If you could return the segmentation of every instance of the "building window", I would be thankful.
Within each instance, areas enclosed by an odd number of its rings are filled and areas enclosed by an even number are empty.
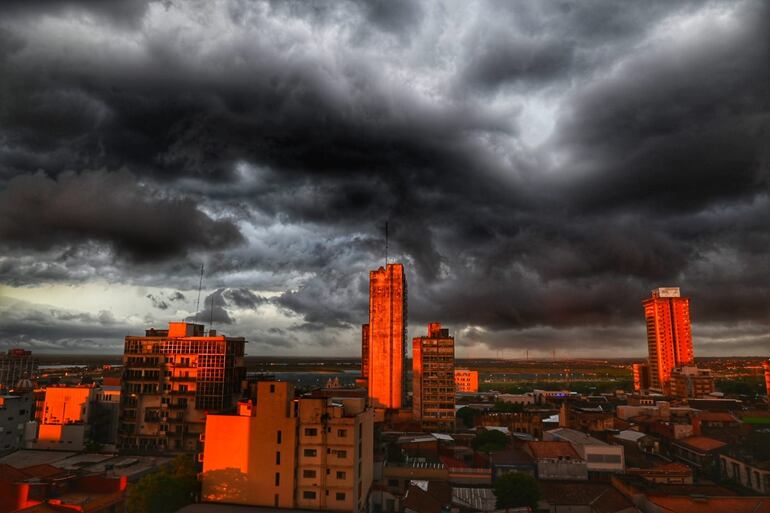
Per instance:
[[[279,494],[275,494],[274,497],[274,507],[276,507],[276,509],[279,505]]]
[[[337,457],[340,458],[346,458],[347,456],[347,451],[345,450],[338,450],[337,453]]]
[[[316,470],[308,469],[304,469],[303,472],[303,478],[316,478],[317,475]]]
[[[344,501],[346,497],[346,494],[343,492],[336,492],[335,497],[336,500],[339,501]]]
[[[316,428],[305,428],[304,432],[305,436],[317,436],[318,433]]]
[[[316,457],[317,455],[317,450],[315,449],[306,449],[308,448],[304,449],[303,454],[306,457]]]
[[[283,431],[279,430],[277,432],[277,443],[280,444],[282,443],[282,432]]]
[[[336,478],[339,480],[344,480],[346,477],[346,472],[344,471],[337,471],[336,474]]]
[[[275,459],[275,463],[276,465],[280,465],[281,461],[281,456],[280,451],[277,451],[276,454]]]
[[[316,492],[312,491],[303,491],[303,499],[315,499],[316,497]]]
[[[275,473],[275,486],[279,486],[280,484],[280,473]]]
[[[337,436],[343,438],[347,436],[347,430],[345,429],[338,429],[337,432]]]

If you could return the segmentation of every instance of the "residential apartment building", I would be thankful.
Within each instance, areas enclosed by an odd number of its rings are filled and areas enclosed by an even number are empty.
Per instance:
[[[624,473],[625,467],[624,447],[620,445],[611,445],[583,432],[567,428],[560,428],[544,432],[543,439],[550,440],[568,442],[586,463],[589,472],[613,473]]]
[[[479,391],[479,376],[477,370],[463,369],[455,369],[454,374],[455,386],[456,392],[467,393],[475,393]]]
[[[299,508],[320,511],[336,511],[355,512],[366,511],[366,500],[373,477],[373,411],[366,407],[366,398],[350,397],[339,398],[307,397],[293,399],[295,389],[290,382],[264,381],[257,384],[255,397],[239,405],[238,415],[209,415],[207,419],[203,456],[202,497],[204,501],[284,508]]]
[[[689,298],[681,297],[679,288],[671,287],[654,289],[651,297],[643,301],[647,330],[649,377],[650,388],[657,391],[669,393],[671,373],[675,368],[692,364],[694,359],[689,308]]]
[[[33,394],[28,392],[23,394],[5,395],[0,395],[0,455],[12,452],[23,447],[25,424],[31,419],[34,408]]]
[[[364,336],[362,341],[368,341],[368,389],[370,404],[376,408],[399,409],[403,404],[405,392],[405,374],[403,365],[405,357],[407,324],[407,287],[403,264],[387,264],[385,268],[381,267],[377,270],[370,272],[370,291],[368,336]]]
[[[455,421],[455,407],[454,338],[449,336],[447,329],[442,329],[440,323],[429,323],[427,336],[413,338],[413,412],[415,420],[420,421],[423,429],[429,430],[452,429]]]
[[[633,382],[633,390],[638,393],[644,391],[649,390],[650,386],[650,370],[648,364],[638,363],[632,364]]]
[[[770,359],[763,362],[764,377],[765,379],[766,390],[766,394],[769,402],[770,400]]]
[[[710,369],[700,369],[694,366],[684,366],[672,370],[670,384],[670,395],[681,398],[699,398],[707,396],[715,391],[714,377]]]
[[[245,368],[243,362],[245,339],[241,337],[226,337],[211,330],[205,335],[203,325],[183,322],[170,322],[168,330],[149,329],[144,337],[126,336],[124,350],[118,447],[125,451],[195,451],[204,429],[207,414],[234,410],[241,393],[241,383],[245,376]]]
[[[32,379],[37,375],[38,369],[38,361],[32,355],[31,351],[18,348],[13,348],[8,350],[6,354],[0,354],[0,386],[10,389],[15,387],[20,380],[25,379]]]
[[[34,439],[28,442],[27,448],[83,451],[90,438],[92,427],[92,414],[98,389],[92,385],[83,386],[57,386],[36,390],[40,403],[34,419],[37,423]]]

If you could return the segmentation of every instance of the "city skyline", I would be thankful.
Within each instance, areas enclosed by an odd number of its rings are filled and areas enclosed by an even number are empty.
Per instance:
[[[120,353],[125,335],[141,336],[145,328],[196,319],[224,333],[249,340],[248,355],[359,356],[368,300],[368,272],[385,264],[385,223],[389,223],[389,261],[403,263],[409,288],[409,340],[421,335],[427,323],[439,322],[454,334],[458,358],[522,357],[645,357],[648,345],[639,302],[657,287],[678,287],[691,299],[692,341],[697,356],[766,355],[770,339],[770,259],[766,244],[770,228],[767,137],[770,108],[767,101],[770,6],[760,1],[632,5],[524,2],[514,4],[401,2],[313,4],[147,2],[72,2],[3,2],[0,6],[0,352],[15,346],[40,353]]]

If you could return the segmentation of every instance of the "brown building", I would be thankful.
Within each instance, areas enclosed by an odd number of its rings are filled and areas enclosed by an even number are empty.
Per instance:
[[[17,348],[13,348],[8,350],[6,354],[0,354],[0,387],[14,388],[21,379],[31,379],[36,376],[38,369],[38,361],[32,355],[31,351]]]
[[[671,373],[675,368],[692,364],[694,357],[691,330],[691,323],[689,311],[689,298],[681,297],[679,288],[670,287],[654,289],[650,298],[643,301],[646,321],[649,359],[650,389],[668,393],[670,384]]]
[[[454,338],[449,336],[447,329],[442,329],[440,323],[429,323],[427,336],[413,338],[413,410],[415,419],[421,422],[423,429],[450,429],[454,427],[455,410]]]
[[[714,377],[709,369],[700,369],[694,366],[685,366],[674,369],[671,374],[670,389],[670,394],[675,397],[686,398],[700,398],[715,392]]]
[[[650,386],[650,369],[648,364],[638,363],[634,363],[632,366],[634,391],[638,393],[645,390],[649,390]]]
[[[467,393],[475,393],[479,391],[479,376],[477,370],[461,369],[455,369],[454,374],[456,392]]]
[[[403,264],[388,264],[384,267],[370,273],[369,336],[363,338],[369,342],[368,375],[368,387],[371,404],[376,408],[397,409],[401,408],[405,391],[404,381],[405,375],[403,366],[406,347],[407,315],[406,304],[407,288]]]
[[[217,334],[211,329],[206,336],[203,325],[183,322],[170,322],[168,330],[149,329],[144,337],[125,337],[118,445],[120,449],[130,451],[195,451],[204,428],[206,414],[231,410],[236,406],[245,372],[243,361],[245,340],[241,337],[233,338]]]
[[[239,415],[209,415],[207,419],[203,458],[202,495],[203,501],[284,508],[298,508],[319,511],[340,511],[357,512],[366,510],[366,498],[372,481],[373,461],[373,411],[366,407],[366,398],[346,397],[340,398],[306,397],[294,399],[293,385],[285,382],[266,381],[258,383],[255,396],[249,401],[239,404]]]

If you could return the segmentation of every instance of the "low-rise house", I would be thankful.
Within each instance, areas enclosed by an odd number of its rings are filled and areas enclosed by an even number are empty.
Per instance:
[[[599,472],[622,473],[625,468],[624,448],[620,445],[611,445],[587,434],[576,430],[564,428],[547,431],[544,435],[544,440],[558,440],[570,443],[581,457],[586,461],[587,467],[590,472]]]
[[[570,443],[562,441],[532,441],[525,444],[525,449],[532,457],[535,463],[537,471],[537,478],[543,480],[562,480],[566,479],[579,480],[588,480],[588,468],[585,461],[578,453]]]
[[[723,442],[712,438],[701,436],[693,436],[674,441],[671,445],[671,455],[675,458],[691,466],[700,471],[717,463],[720,450],[727,445]]]
[[[749,451],[743,450],[736,448],[728,451],[719,455],[721,476],[725,479],[733,481],[760,494],[770,495],[770,460],[758,458]]]

